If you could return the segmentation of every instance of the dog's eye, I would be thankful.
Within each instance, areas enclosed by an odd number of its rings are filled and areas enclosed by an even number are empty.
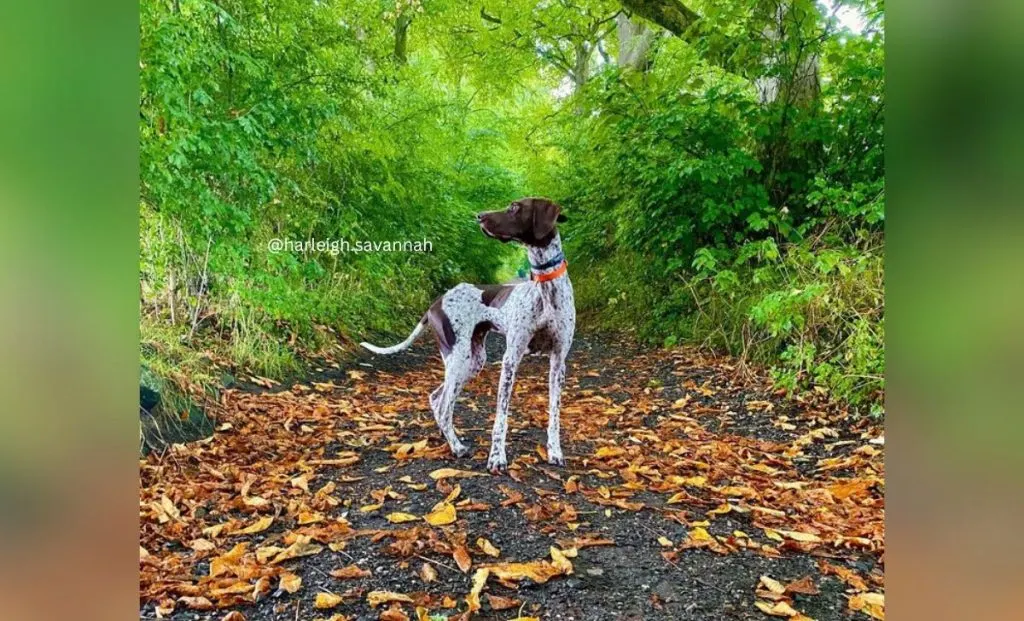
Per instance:
[[[510,214],[515,214],[520,209],[521,205],[518,203],[514,203],[510,206],[509,211]]]

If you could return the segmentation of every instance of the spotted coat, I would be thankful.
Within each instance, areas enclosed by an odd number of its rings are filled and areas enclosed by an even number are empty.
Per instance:
[[[428,323],[435,332],[445,365],[445,380],[430,396],[430,404],[439,428],[456,456],[466,456],[470,451],[459,439],[453,424],[454,405],[463,387],[482,369],[486,362],[485,339],[489,331],[497,331],[506,337],[488,465],[492,473],[507,469],[506,441],[509,404],[519,363],[527,352],[547,353],[549,357],[549,412],[547,434],[548,461],[552,464],[565,465],[560,440],[560,403],[566,369],[565,361],[573,340],[576,319],[573,292],[568,273],[548,281],[530,281],[512,285],[481,286],[463,283],[446,292],[431,307],[406,341],[389,348],[380,348],[368,343],[361,344],[374,353],[389,354],[407,349]],[[562,254],[561,236],[555,231],[544,245],[527,245],[530,264],[537,266],[545,265]],[[538,275],[550,274],[561,267],[557,265],[534,273]]]

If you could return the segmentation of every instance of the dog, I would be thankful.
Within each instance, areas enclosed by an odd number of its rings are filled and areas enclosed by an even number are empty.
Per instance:
[[[454,404],[463,388],[486,364],[485,338],[493,330],[505,335],[506,343],[498,392],[496,413],[487,468],[493,475],[507,470],[506,443],[508,409],[518,366],[526,352],[546,353],[550,356],[547,443],[548,463],[561,466],[565,463],[560,441],[560,403],[566,372],[565,361],[572,344],[576,319],[574,298],[557,224],[566,220],[559,205],[545,198],[531,197],[514,201],[504,210],[480,213],[476,218],[483,233],[504,243],[517,242],[526,246],[531,269],[531,281],[509,285],[487,285],[459,284],[434,301],[406,340],[385,349],[363,341],[363,347],[377,354],[393,354],[407,349],[429,323],[436,336],[445,367],[445,382],[430,394],[430,405],[439,428],[456,457],[466,456],[470,451],[459,438],[453,424]]]

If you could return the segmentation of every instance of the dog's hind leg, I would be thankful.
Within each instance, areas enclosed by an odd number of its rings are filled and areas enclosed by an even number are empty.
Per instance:
[[[439,427],[455,456],[460,457],[466,456],[469,452],[469,448],[462,443],[455,430],[453,420],[454,407],[457,399],[466,382],[470,379],[473,365],[472,356],[469,344],[469,339],[464,339],[452,352],[446,359],[445,381],[436,400],[435,416]]]

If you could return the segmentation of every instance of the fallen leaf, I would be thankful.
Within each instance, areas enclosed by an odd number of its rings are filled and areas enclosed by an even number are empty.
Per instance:
[[[513,598],[496,595],[488,593],[486,595],[490,608],[497,611],[514,608],[520,605],[521,601]]]
[[[221,618],[221,621],[246,621],[245,617],[241,612],[235,611],[231,611]]]
[[[806,576],[798,580],[790,583],[785,586],[785,591],[788,593],[797,593],[807,595],[815,595],[819,594],[819,590],[811,577],[812,576]]]
[[[361,568],[357,564],[353,564],[348,566],[332,570],[328,573],[333,577],[340,579],[356,579],[365,577],[369,577],[373,573],[368,570]]]
[[[433,566],[428,563],[423,563],[421,567],[420,574],[421,579],[426,583],[430,583],[437,580],[437,573]]]
[[[443,468],[433,471],[429,475],[434,481],[447,478],[464,478],[486,476],[482,473],[451,468]]]
[[[246,535],[255,534],[263,531],[270,527],[274,520],[273,516],[266,516],[257,520],[247,527],[232,533],[234,535]]]
[[[447,502],[441,502],[436,505],[430,513],[423,517],[430,525],[437,526],[447,525],[456,521],[457,516],[455,507]]]
[[[387,515],[386,518],[390,523],[403,523],[408,522],[417,521],[421,518],[413,514],[398,512],[394,512]]]
[[[777,594],[783,594],[787,588],[782,583],[765,575],[761,575],[759,580],[759,584],[764,586],[769,592]]]
[[[870,592],[853,595],[849,597],[848,605],[851,610],[858,611],[871,617],[880,620],[884,619],[884,595],[880,593]]]
[[[488,539],[484,538],[478,538],[476,542],[477,547],[486,554],[496,558],[500,556],[500,550],[494,547]]]
[[[177,601],[183,604],[187,607],[194,610],[212,610],[214,607],[211,601],[205,597],[197,596],[182,596]]]
[[[801,614],[791,607],[789,603],[782,601],[771,603],[760,601],[755,601],[755,606],[766,614],[773,616],[786,617],[795,617]]]
[[[453,557],[461,571],[464,573],[468,572],[471,567],[472,562],[468,552],[464,546],[459,545],[454,548],[452,553]]]
[[[341,596],[331,593],[319,592],[315,598],[314,607],[318,609],[329,609],[337,606],[342,603],[343,598]]]
[[[294,593],[301,587],[302,579],[297,575],[289,572],[285,572],[280,575],[279,584],[279,588],[283,591],[290,593]]]
[[[366,599],[370,606],[375,608],[381,604],[393,602],[403,602],[414,603],[412,599],[407,595],[389,591],[373,591],[367,594]]]
[[[469,612],[475,612],[481,609],[481,605],[479,597],[482,590],[485,585],[490,572],[488,568],[482,568],[475,571],[472,581],[472,587],[469,594],[467,595],[466,600]]]
[[[552,558],[554,567],[564,574],[573,574],[573,565],[566,557],[562,551],[552,545],[549,551]]]
[[[673,547],[674,545],[672,541],[667,538],[663,536],[659,536],[657,540],[660,545],[664,547]]]

